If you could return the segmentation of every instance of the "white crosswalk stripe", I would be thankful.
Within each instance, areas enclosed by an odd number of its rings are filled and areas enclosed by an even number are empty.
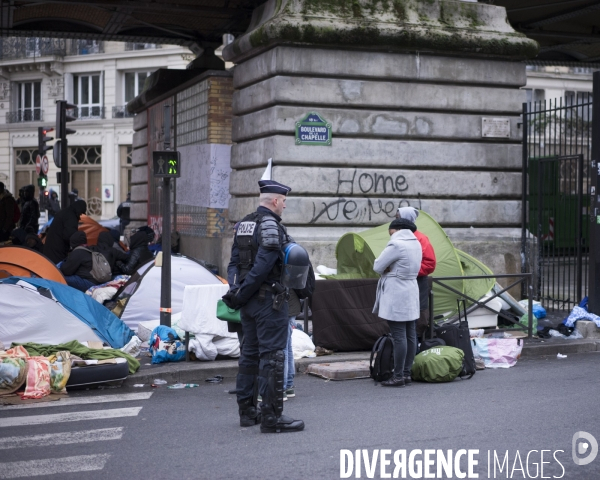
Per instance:
[[[36,415],[12,417],[0,419],[0,428],[4,427],[27,426],[31,425],[52,424],[64,422],[71,422],[87,420],[94,420],[123,417],[137,416],[142,407],[127,408],[103,410],[98,410],[78,412],[42,415]]]
[[[103,469],[111,457],[111,453],[46,458],[42,458],[48,446],[69,445],[74,444],[79,445],[94,442],[121,441],[126,427],[120,426],[111,428],[101,428],[53,433],[43,433],[36,435],[24,435],[7,437],[0,434],[0,459],[10,459],[9,452],[27,451],[27,461],[0,462],[0,479],[49,476],[47,475],[98,471]],[[138,416],[143,407],[139,406],[123,408],[105,408],[104,404],[118,402],[144,401],[150,399],[154,392],[140,392],[136,393],[88,396],[65,398],[58,401],[0,407],[0,428],[21,427],[52,425],[82,421],[94,421]],[[65,413],[45,413],[45,408],[61,407],[70,408],[79,406],[92,407],[98,403],[99,410],[72,411]],[[37,408],[36,415],[18,415],[22,409]],[[8,415],[14,411],[15,415]]]
[[[56,401],[36,403],[0,406],[0,412],[7,410],[39,408],[62,407],[66,406],[90,404],[103,403],[110,403],[120,401],[126,401],[147,400],[152,396],[153,392],[140,392],[142,393],[121,394],[101,396],[67,398],[65,398]]]
[[[102,470],[111,454],[98,454],[96,455],[85,455],[68,457],[57,459],[48,459],[1,463],[0,479],[5,479],[37,476],[91,471]]]
[[[113,440],[119,440],[123,434],[123,427],[111,428],[70,432],[14,437],[10,437],[0,438],[0,450],[16,448],[24,448],[42,446],[54,445],[77,444],[91,442]]]

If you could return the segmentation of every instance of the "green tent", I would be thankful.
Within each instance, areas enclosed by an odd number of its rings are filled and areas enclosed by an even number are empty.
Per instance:
[[[372,268],[375,260],[381,253],[389,241],[388,223],[380,226],[357,233],[349,233],[342,236],[338,242],[336,247],[337,269],[338,273],[327,278],[343,279],[362,278],[378,278],[379,276]],[[437,264],[432,277],[458,277],[476,275],[492,275],[491,270],[482,263],[465,253],[455,248],[442,228],[431,216],[421,210],[416,222],[418,229],[428,237],[435,251]],[[490,291],[495,283],[495,278],[486,280],[452,280],[444,283],[461,292],[477,300]],[[434,315],[453,316],[457,311],[457,301],[458,295],[434,283]],[[467,302],[468,306],[473,302]]]

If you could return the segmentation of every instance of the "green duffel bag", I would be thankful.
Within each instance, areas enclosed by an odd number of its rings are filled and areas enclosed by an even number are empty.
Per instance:
[[[462,371],[463,365],[464,352],[457,348],[449,346],[440,346],[428,349],[416,355],[412,368],[411,375],[412,379],[419,381],[436,383],[453,381]]]

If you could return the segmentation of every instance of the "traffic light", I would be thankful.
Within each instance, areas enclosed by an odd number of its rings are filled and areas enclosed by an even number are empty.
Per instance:
[[[76,120],[76,117],[69,115],[68,111],[76,108],[76,106],[70,104],[63,100],[56,102],[56,141],[53,152],[54,160],[57,167],[60,168],[62,164],[63,154],[66,158],[67,153],[66,148],[63,148],[63,145],[67,145],[66,135],[73,134],[77,131],[67,128],[66,123]]]
[[[153,151],[153,171],[154,177],[171,178],[178,178],[181,176],[180,165],[180,153],[177,151]]]
[[[38,153],[41,157],[45,155],[47,151],[53,148],[45,143],[55,139],[46,135],[55,130],[52,128],[38,127]]]
[[[46,188],[48,184],[48,179],[47,175],[43,174],[40,174],[38,177],[38,187],[42,188]]]

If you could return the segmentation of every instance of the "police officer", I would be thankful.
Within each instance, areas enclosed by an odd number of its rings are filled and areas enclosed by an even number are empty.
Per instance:
[[[261,433],[273,433],[304,430],[303,420],[295,420],[283,414],[283,397],[284,351],[287,342],[288,316],[287,289],[280,283],[282,271],[282,246],[290,240],[284,227],[281,223],[281,217],[290,188],[273,180],[260,180],[259,184],[260,190],[260,205],[255,212],[248,215],[237,225],[228,272],[229,291],[222,299],[231,308],[241,308],[241,320],[244,338],[240,357],[236,388],[241,426],[246,427],[261,423]],[[258,376],[257,386],[262,399],[259,412],[256,403],[255,381]]]

